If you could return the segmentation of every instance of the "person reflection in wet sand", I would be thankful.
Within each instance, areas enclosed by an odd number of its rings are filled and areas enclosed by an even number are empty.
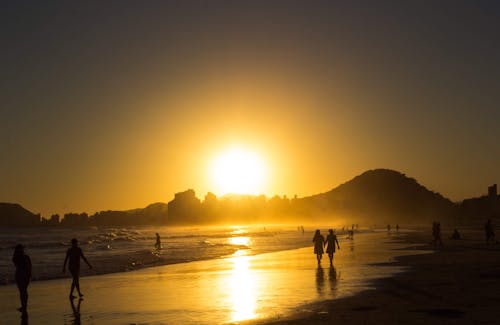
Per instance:
[[[332,290],[332,291],[336,289],[337,281],[337,273],[335,267],[333,267],[333,264],[331,267],[330,265],[328,278],[330,285],[330,290]]]
[[[72,324],[79,325],[81,324],[81,318],[80,309],[81,303],[83,299],[81,298],[80,298],[76,307],[75,306],[74,299],[68,299],[70,300],[71,308],[72,306],[73,316],[74,318]]]
[[[16,283],[19,291],[20,296],[21,306],[18,310],[24,314],[27,310],[28,294],[27,290],[31,277],[32,266],[31,261],[29,256],[24,253],[24,246],[20,244],[16,245],[12,259],[16,269],[15,276]]]
[[[317,293],[320,295],[322,295],[324,290],[325,282],[324,275],[324,271],[319,264],[316,271],[316,285]]]
[[[323,235],[322,236],[319,229],[316,231],[312,241],[314,244],[314,253],[316,254],[317,258],[318,265],[320,265],[320,264],[324,251],[323,247],[325,242]]]
[[[330,266],[334,265],[333,264],[333,258],[336,248],[335,250],[336,245],[339,250],[340,250],[339,241],[338,243],[337,237],[334,233],[333,229],[329,229],[329,234],[327,235],[326,242],[327,247],[326,250],[327,253],[330,261]]]
[[[77,298],[72,294],[76,286],[76,288],[80,297],[84,297],[80,290],[79,280],[80,266],[80,258],[82,258],[85,262],[88,265],[89,269],[93,269],[91,265],[85,257],[80,247],[78,247],[78,242],[76,238],[72,238],[71,243],[72,247],[67,250],[67,252],[63,267],[63,273],[65,273],[66,265],[69,259],[68,267],[73,278],[70,291],[69,298],[72,299]]]

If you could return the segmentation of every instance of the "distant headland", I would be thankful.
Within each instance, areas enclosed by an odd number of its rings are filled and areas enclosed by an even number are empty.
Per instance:
[[[212,193],[207,193],[201,201],[192,189],[177,193],[172,201],[165,203],[155,203],[143,208],[124,211],[101,211],[91,215],[84,213],[67,213],[61,218],[57,213],[48,218],[32,213],[16,203],[0,203],[0,227],[66,226],[71,227],[100,226],[186,225],[192,224],[199,225],[230,223],[262,223],[277,222],[317,223],[328,220],[344,219],[355,220],[359,222],[389,222],[393,220],[406,223],[424,223],[436,219],[452,219],[491,218],[500,217],[500,198],[495,184],[488,188],[488,194],[480,197],[468,199],[455,203],[440,194],[427,189],[415,180],[397,171],[386,169],[377,169],[367,171],[330,191],[303,198],[280,196],[269,198],[264,196],[242,195],[228,195],[218,198]]]

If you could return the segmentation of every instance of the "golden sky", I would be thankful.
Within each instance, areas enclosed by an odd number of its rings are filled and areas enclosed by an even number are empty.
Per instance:
[[[209,191],[216,191],[210,164],[225,150],[236,147],[256,153],[266,167],[268,177],[261,191],[267,195],[305,196],[327,191],[369,169],[388,168],[401,171],[429,188],[455,200],[484,194],[488,185],[500,181],[499,111],[498,107],[500,71],[497,36],[499,8],[494,4],[427,5],[418,3],[395,5],[385,1],[361,5],[357,1],[343,2],[249,2],[122,2],[119,7],[98,2],[60,6],[35,3],[30,6],[3,3],[0,13],[7,45],[1,55],[2,75],[0,91],[0,151],[0,201],[19,203],[31,210],[42,214],[138,208],[153,202],[168,202],[176,193],[193,187],[201,198]]]

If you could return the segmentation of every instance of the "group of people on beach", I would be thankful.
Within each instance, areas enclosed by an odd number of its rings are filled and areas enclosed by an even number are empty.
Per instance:
[[[339,242],[335,233],[333,229],[329,229],[326,239],[324,237],[320,232],[319,228],[316,231],[312,241],[314,244],[314,252],[317,258],[318,266],[320,265],[325,246],[326,246],[326,251],[328,255],[330,262],[330,266],[333,266],[333,259],[336,248],[340,250]]]
[[[24,314],[27,312],[28,294],[27,290],[31,279],[32,269],[31,259],[24,251],[24,246],[18,243],[15,247],[12,259],[16,269],[15,274],[15,280],[20,294],[21,306],[18,310]],[[79,281],[80,271],[80,259],[83,259],[90,269],[92,269],[92,265],[87,260],[78,244],[77,238],[73,238],[71,241],[71,246],[67,251],[62,270],[65,274],[67,264],[72,277],[72,281],[69,296],[71,300],[77,298],[73,294],[76,287],[80,299],[82,299],[83,295],[80,289]]]
[[[487,219],[484,225],[485,238],[486,244],[496,244],[494,228],[493,224],[491,219]],[[441,235],[441,226],[440,222],[433,222],[432,229],[432,233],[433,239],[431,244],[437,247],[444,247]],[[464,239],[456,227],[449,239],[454,240],[459,240]]]
[[[386,228],[388,233],[392,232],[391,231],[391,225],[389,224],[388,223]],[[396,224],[395,227],[396,232],[398,233],[400,228],[399,224]]]

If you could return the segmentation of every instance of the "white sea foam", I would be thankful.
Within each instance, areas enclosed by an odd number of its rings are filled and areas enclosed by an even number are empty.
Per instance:
[[[24,244],[26,253],[31,257],[33,265],[33,280],[42,280],[62,277],[62,266],[71,238],[77,238],[84,253],[94,267],[92,271],[87,270],[86,264],[82,264],[82,275],[91,274],[100,274],[125,271],[151,266],[225,257],[239,251],[243,254],[250,255],[267,252],[291,249],[310,245],[313,229],[307,229],[304,235],[296,227],[278,226],[247,226],[243,227],[176,227],[99,228],[95,227],[82,229],[52,227],[50,228],[10,229],[0,234],[0,284],[13,283],[14,266],[11,261],[14,246],[19,243]],[[162,249],[158,251],[154,247],[156,231],[161,235]]]

